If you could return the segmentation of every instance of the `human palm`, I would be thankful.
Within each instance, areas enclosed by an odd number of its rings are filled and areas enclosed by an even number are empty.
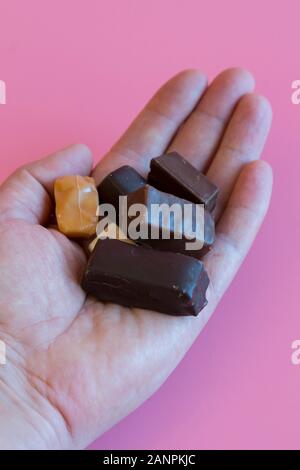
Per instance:
[[[233,68],[220,74],[207,89],[205,77],[196,70],[185,71],[174,77],[157,92],[125,133],[92,172],[98,184],[108,172],[128,163],[143,174],[147,173],[150,159],[168,150],[177,150],[220,187],[220,196],[216,212],[217,234],[214,249],[203,258],[211,280],[208,292],[208,304],[198,317],[174,317],[140,309],[100,303],[86,296],[80,286],[80,279],[87,263],[83,248],[48,225],[53,208],[53,183],[56,178],[68,174],[89,175],[92,170],[92,158],[86,146],[76,145],[18,170],[0,187],[0,338],[7,344],[7,364],[0,367],[0,448],[82,448],[140,404],[156,390],[178,363],[206,323],[234,276],[253,241],[266,212],[271,192],[272,176],[269,166],[258,159],[270,126],[271,112],[269,104],[263,97],[253,94],[254,81],[248,72]]]

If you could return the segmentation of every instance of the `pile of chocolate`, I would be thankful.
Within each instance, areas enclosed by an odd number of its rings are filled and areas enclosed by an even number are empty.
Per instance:
[[[91,253],[82,282],[84,290],[101,301],[111,302],[130,307],[142,308],[174,315],[192,315],[197,316],[207,303],[206,295],[209,279],[201,259],[213,245],[215,233],[213,214],[218,194],[218,188],[175,151],[152,159],[147,181],[130,166],[123,166],[107,176],[97,188],[92,177],[68,176],[56,180],[54,188],[56,204],[56,217],[59,230],[70,238],[92,238],[89,247]],[[181,207],[188,203],[194,209],[198,203],[204,205],[203,228],[200,249],[186,250],[187,237],[179,237],[175,235],[174,223],[168,226],[170,237],[164,238],[162,227],[158,226],[158,237],[139,237],[139,231],[132,237],[129,230],[125,233],[111,221],[114,231],[106,227],[104,239],[103,233],[96,230],[99,219],[98,205],[109,204],[115,209],[118,221],[120,208],[119,196],[127,196],[128,209],[135,204],[141,204],[150,211],[152,204],[165,204],[170,207],[175,203]],[[146,218],[139,219],[139,224],[148,228],[151,235],[153,228],[149,212]],[[195,216],[196,210],[191,211],[190,227],[195,227],[196,221]],[[132,219],[128,210],[127,215],[129,224]]]

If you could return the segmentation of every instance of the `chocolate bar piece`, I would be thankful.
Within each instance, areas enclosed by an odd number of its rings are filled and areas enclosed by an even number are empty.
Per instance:
[[[149,245],[157,250],[170,251],[181,253],[198,258],[207,252],[209,248],[214,243],[215,231],[214,221],[210,213],[202,207],[203,212],[199,214],[196,210],[196,205],[188,200],[182,199],[167,193],[162,192],[149,185],[146,185],[133,193],[129,194],[127,199],[128,207],[128,237],[139,243]],[[135,204],[142,204],[145,211],[137,216],[136,214],[130,214],[130,208]],[[133,236],[130,227],[130,223],[138,216],[139,228]],[[165,219],[162,214],[165,209],[169,209],[164,212]],[[157,212],[153,211],[156,204]],[[159,214],[158,207],[162,209]],[[197,246],[194,242],[198,242]]]
[[[150,167],[150,172],[148,176],[148,183],[160,190],[177,196],[195,203],[200,203],[204,204],[206,209],[212,212],[215,207],[219,190],[208,178],[196,169],[186,160],[182,156],[176,152],[172,152],[160,156],[151,160]]]
[[[99,184],[97,188],[99,196],[100,203],[107,203],[111,204],[115,207],[117,216],[119,212],[119,196],[124,196],[144,186],[146,183],[145,179],[133,168],[127,165],[119,168],[110,174]]]
[[[192,315],[197,316],[207,303],[205,294],[209,283],[209,279],[202,262],[194,258],[177,253],[161,252],[135,245],[131,245],[118,240],[106,239],[97,243],[88,263],[82,283],[84,290],[101,301],[111,302],[130,307],[137,307],[174,315]]]

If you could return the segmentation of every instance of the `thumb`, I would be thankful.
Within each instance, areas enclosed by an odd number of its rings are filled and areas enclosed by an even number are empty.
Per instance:
[[[84,176],[91,174],[93,161],[91,153],[88,147],[82,144],[77,144],[68,147],[45,158],[21,167],[16,170],[0,187],[0,223],[6,220],[15,219],[19,219],[24,220],[30,223],[35,223],[43,224],[47,222],[51,213],[52,207],[53,188],[55,179],[70,174],[78,174]]]

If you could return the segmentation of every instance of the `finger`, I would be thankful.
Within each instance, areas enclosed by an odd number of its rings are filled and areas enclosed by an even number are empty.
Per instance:
[[[219,300],[228,286],[246,255],[254,239],[268,209],[272,188],[272,171],[270,166],[264,161],[255,161],[245,166],[240,175],[235,186],[226,208],[217,226],[216,241],[213,249],[205,258],[205,264],[209,273],[211,283],[216,299]]]
[[[197,106],[183,125],[171,144],[168,151],[176,151],[180,153],[199,169],[203,170],[206,166],[214,154],[230,117],[239,99],[246,93],[253,91],[254,87],[254,80],[251,74],[245,70],[237,68],[233,68],[224,71],[216,77],[207,90]]]
[[[196,70],[188,70],[180,73],[163,85],[140,113],[130,126],[129,128],[96,167],[93,175],[98,184],[108,173],[121,166],[127,164],[134,166],[141,174],[146,175],[148,171],[149,161],[163,152],[169,143],[177,129],[192,111],[202,94],[206,86],[206,77],[200,72]]]
[[[0,186],[0,222],[10,219],[20,219],[25,220],[31,223],[37,223],[44,224],[49,217],[52,209],[52,204],[53,186],[55,179],[70,174],[90,175],[92,167],[92,156],[90,150],[84,145],[78,143],[45,158],[19,168]]]
[[[218,200],[216,211],[216,219],[217,221],[224,208],[229,197],[236,179],[244,165],[259,158],[262,151],[270,128],[272,117],[272,112],[270,104],[264,97],[254,94],[248,94],[241,99],[230,121],[219,148],[207,172],[208,178],[214,182],[220,189],[220,194]]]

